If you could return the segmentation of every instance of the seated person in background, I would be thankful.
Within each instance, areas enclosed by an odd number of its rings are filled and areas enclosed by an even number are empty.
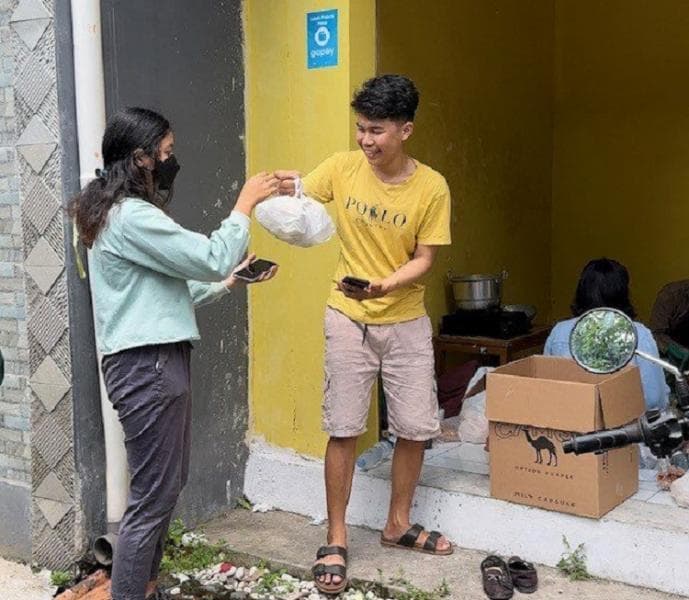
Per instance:
[[[608,307],[620,310],[632,319],[636,316],[629,297],[629,275],[626,268],[615,260],[600,258],[589,262],[582,271],[577,287],[574,301],[571,308],[574,317],[556,324],[545,343],[544,355],[571,357],[569,342],[570,334],[579,316],[594,308]],[[665,381],[663,369],[647,360],[634,357],[632,362],[639,367],[646,409],[667,407],[669,390]],[[658,356],[658,350],[654,339],[649,329],[639,322],[633,321],[638,338],[638,349],[654,356]]]
[[[649,325],[661,353],[680,361],[689,356],[689,279],[670,283],[664,286],[657,295],[651,314]]]

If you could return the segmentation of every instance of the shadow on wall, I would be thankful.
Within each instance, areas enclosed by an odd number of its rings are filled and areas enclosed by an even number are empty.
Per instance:
[[[453,246],[440,251],[434,271],[428,281],[427,306],[436,325],[441,315],[454,308],[446,277],[448,270],[458,273],[500,273],[504,267],[510,273],[503,295],[504,303],[531,303],[537,305],[540,321],[547,321],[550,311],[550,236],[553,114],[552,62],[553,56],[554,16],[552,3],[531,1],[518,4],[445,0],[423,4],[378,0],[379,72],[401,72],[415,79],[421,93],[421,102],[411,149],[414,156],[444,174],[453,194]]]

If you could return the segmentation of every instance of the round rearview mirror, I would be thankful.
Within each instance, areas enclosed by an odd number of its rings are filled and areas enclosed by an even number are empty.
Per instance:
[[[578,364],[589,372],[600,374],[611,373],[620,369],[630,362],[634,355],[638,341],[635,327],[631,319],[625,314],[617,309],[605,308],[597,308],[587,312],[578,319],[570,335],[569,343],[571,355]]]

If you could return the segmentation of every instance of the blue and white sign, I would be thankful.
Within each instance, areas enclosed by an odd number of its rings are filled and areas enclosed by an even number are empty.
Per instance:
[[[308,69],[313,69],[338,66],[338,9],[331,9],[322,11],[306,13],[307,27],[307,63]]]

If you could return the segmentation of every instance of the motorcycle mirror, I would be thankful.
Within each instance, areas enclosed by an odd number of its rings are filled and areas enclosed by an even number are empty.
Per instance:
[[[638,342],[636,330],[632,321],[627,315],[617,309],[605,308],[597,308],[584,313],[577,321],[570,335],[569,342],[571,355],[580,366],[591,373],[600,374],[606,374],[614,372],[622,368],[629,363],[634,356]]]

